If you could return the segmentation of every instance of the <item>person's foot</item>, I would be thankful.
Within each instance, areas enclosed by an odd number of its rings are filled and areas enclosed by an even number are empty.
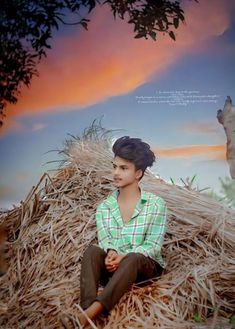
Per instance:
[[[63,326],[64,329],[74,329],[78,328],[80,329],[85,328],[88,324],[89,326],[89,319],[93,320],[99,316],[105,307],[98,301],[96,301],[88,307],[84,312],[79,314],[76,318],[71,315],[67,314],[62,314],[60,317],[60,321]]]
[[[83,324],[72,316],[73,315],[66,314],[62,314],[60,317],[60,321],[64,329],[78,329],[76,328],[82,329],[84,328]]]

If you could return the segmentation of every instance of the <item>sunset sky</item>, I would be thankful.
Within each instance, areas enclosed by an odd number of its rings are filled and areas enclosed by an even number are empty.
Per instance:
[[[227,94],[235,101],[235,2],[228,0],[208,0],[197,3],[193,1],[184,1],[186,24],[181,26],[176,33],[176,42],[162,35],[156,40],[134,39],[132,26],[120,20],[115,21],[107,5],[94,10],[90,16],[91,21],[86,31],[80,26],[72,27],[64,26],[53,36],[52,49],[38,67],[39,77],[34,78],[29,89],[22,89],[22,95],[16,105],[7,106],[7,117],[0,132],[1,171],[0,184],[0,207],[8,208],[24,199],[33,185],[37,184],[41,175],[51,167],[45,163],[60,158],[55,152],[46,152],[63,147],[63,142],[69,138],[68,134],[78,135],[96,119],[103,116],[102,123],[106,129],[125,129],[114,136],[128,135],[141,138],[150,144],[158,159],[152,170],[161,177],[168,181],[170,177],[176,180],[197,174],[196,184],[202,188],[207,186],[219,190],[219,177],[230,176],[225,156],[225,148],[226,140],[223,128],[216,119],[217,110],[223,107]]]

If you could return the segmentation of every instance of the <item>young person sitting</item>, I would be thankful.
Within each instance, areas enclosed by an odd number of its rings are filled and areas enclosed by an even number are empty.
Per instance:
[[[165,265],[161,253],[166,227],[166,206],[162,198],[152,193],[144,191],[139,187],[139,183],[147,167],[151,167],[155,160],[155,156],[149,145],[138,138],[132,138],[125,136],[117,139],[112,148],[114,154],[113,165],[113,177],[116,190],[96,208],[96,221],[98,237],[98,245],[92,245],[87,248],[82,259],[80,282],[80,292],[81,304],[86,316],[82,312],[78,317],[82,327],[89,323],[87,318],[94,319],[102,313],[108,313],[120,299],[133,283],[147,280],[160,275]],[[98,287],[100,283],[105,287],[97,296]]]

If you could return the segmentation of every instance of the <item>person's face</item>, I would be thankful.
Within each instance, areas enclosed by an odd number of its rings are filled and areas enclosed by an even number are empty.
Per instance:
[[[139,180],[142,175],[142,170],[140,169],[136,170],[135,164],[118,156],[115,156],[113,160],[113,171],[114,185],[119,188],[120,187],[124,187],[131,184],[138,183]]]

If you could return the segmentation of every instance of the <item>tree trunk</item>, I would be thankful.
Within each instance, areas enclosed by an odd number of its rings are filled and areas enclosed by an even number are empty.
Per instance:
[[[228,96],[225,102],[224,109],[222,110],[218,110],[217,114],[217,118],[219,122],[223,125],[227,139],[227,149],[226,156],[228,164],[229,164],[230,172],[232,179],[235,179],[235,106],[232,105],[232,101],[230,97],[231,96]]]

